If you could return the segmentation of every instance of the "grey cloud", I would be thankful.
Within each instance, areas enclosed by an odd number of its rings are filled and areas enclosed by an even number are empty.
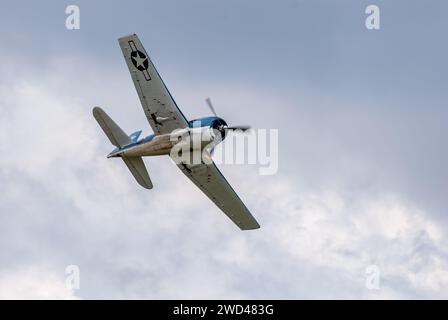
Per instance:
[[[446,117],[445,99],[446,46],[439,38],[445,28],[441,1],[424,6],[416,2],[378,2],[382,10],[382,30],[372,34],[362,28],[364,3],[287,1],[276,5],[269,3],[205,3],[155,2],[136,11],[137,1],[123,8],[113,2],[103,6],[80,1],[83,21],[78,34],[63,29],[63,5],[50,2],[29,5],[21,20],[12,19],[19,9],[10,3],[10,15],[2,20],[1,34],[7,37],[9,47],[0,66],[0,166],[1,190],[0,296],[24,296],[23,287],[30,285],[38,296],[106,298],[446,298],[447,269],[446,242],[446,150],[444,143]],[[258,176],[256,167],[222,166],[222,170],[263,225],[259,232],[241,233],[164,157],[146,160],[156,188],[150,192],[139,189],[121,163],[104,157],[111,147],[91,117],[91,107],[101,105],[128,131],[141,128],[150,133],[115,39],[122,34],[137,31],[179,105],[190,118],[206,114],[202,96],[211,95],[219,114],[235,123],[247,123],[260,128],[278,128],[280,137],[279,174],[269,177]],[[65,268],[69,263],[81,266],[81,291],[72,293],[64,291]],[[382,271],[382,289],[378,292],[365,289],[365,267],[375,263]],[[420,16],[418,28],[408,17]],[[36,9],[41,15],[30,15]]]

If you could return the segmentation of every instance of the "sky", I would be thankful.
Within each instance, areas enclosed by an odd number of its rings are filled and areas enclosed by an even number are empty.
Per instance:
[[[448,298],[447,135],[448,46],[445,40],[448,27],[446,1],[351,1],[347,0],[217,1],[20,1],[2,2],[0,13],[1,58],[0,63],[0,256],[0,298],[117,299],[421,299]],[[113,149],[90,113],[94,105],[103,107],[128,134],[142,128],[144,135],[152,133],[145,118],[117,41],[119,37],[136,32],[183,113],[190,119],[210,115],[203,98],[210,95],[218,114],[229,123],[278,130],[278,173],[260,176],[258,165],[219,165],[220,169],[259,222],[261,229],[243,233],[164,156],[144,159],[155,188],[148,191],[137,185],[121,161],[105,157]],[[75,4],[80,8],[80,30],[67,30],[65,7]],[[380,8],[380,30],[366,29],[366,6],[373,4]],[[79,267],[79,289],[67,286],[67,265]],[[373,265],[378,282],[374,288],[368,285]]]

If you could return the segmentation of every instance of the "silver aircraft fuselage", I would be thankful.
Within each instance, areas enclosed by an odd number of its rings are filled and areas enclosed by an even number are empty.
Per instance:
[[[156,135],[152,134],[138,141],[130,143],[130,144],[114,150],[107,156],[108,158],[125,156],[126,157],[158,156],[163,155],[170,155],[172,148],[179,143],[185,144],[192,148],[202,150],[212,142],[219,136],[221,139],[218,143],[222,141],[225,137],[225,131],[221,131],[217,130],[217,126],[226,123],[221,118],[215,117],[208,117],[196,120],[189,121],[189,127],[175,131],[171,133],[167,134]],[[197,143],[192,143],[192,137],[199,139]]]

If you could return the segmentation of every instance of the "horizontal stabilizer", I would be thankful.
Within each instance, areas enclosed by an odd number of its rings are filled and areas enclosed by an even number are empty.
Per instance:
[[[149,176],[142,158],[140,157],[122,157],[123,160],[131,172],[138,183],[143,187],[147,189],[152,189],[153,185]]]
[[[94,107],[93,110],[93,115],[109,139],[112,144],[119,148],[129,144],[133,141],[131,139],[100,107]]]

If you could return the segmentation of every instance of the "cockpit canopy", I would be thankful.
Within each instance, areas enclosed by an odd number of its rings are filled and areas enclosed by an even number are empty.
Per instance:
[[[226,133],[225,127],[227,127],[227,123],[221,118],[217,117],[203,117],[205,118],[196,119],[189,121],[189,128],[209,127],[219,131],[221,135],[222,140],[224,140]]]

